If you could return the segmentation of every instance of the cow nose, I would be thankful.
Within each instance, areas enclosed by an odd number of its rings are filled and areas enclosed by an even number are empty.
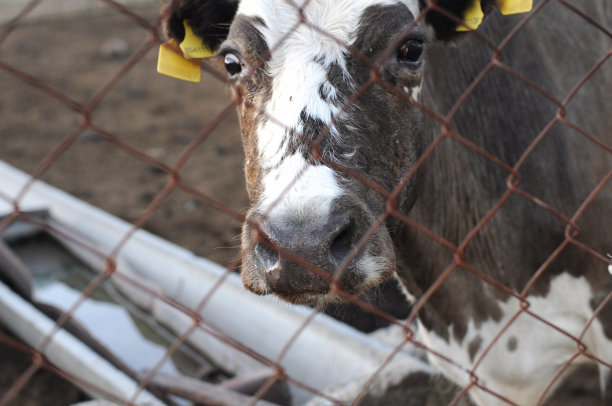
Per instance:
[[[343,262],[346,257],[350,252],[352,250],[355,237],[354,228],[350,222],[347,222],[336,234],[332,236],[332,240],[330,246],[330,255],[332,260],[339,264]]]
[[[293,255],[306,259],[308,258],[322,260],[330,259],[338,265],[342,262],[352,249],[355,235],[351,222],[348,218],[343,216],[334,218],[318,227],[288,227],[280,228],[266,222],[261,225],[258,231],[258,242],[255,248],[256,255],[265,270],[270,271],[280,266],[280,258],[277,249],[289,251]]]
[[[254,254],[264,271],[264,278],[273,291],[289,292],[298,291],[329,291],[329,281],[338,266],[344,261],[351,250],[356,239],[356,233],[351,221],[347,216],[334,216],[322,222],[308,222],[307,224],[299,222],[266,220],[259,223],[258,241],[254,249]],[[330,278],[322,277],[312,270],[310,265],[324,271]]]
[[[255,253],[265,272],[267,273],[271,272],[280,267],[279,255],[273,244],[265,234],[260,231],[259,236],[260,241],[255,247]]]

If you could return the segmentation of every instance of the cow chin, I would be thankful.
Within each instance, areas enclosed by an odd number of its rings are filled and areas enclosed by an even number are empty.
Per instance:
[[[295,304],[314,304],[321,301],[330,302],[345,302],[348,296],[356,296],[376,286],[391,277],[395,270],[395,256],[391,240],[385,226],[374,232],[360,249],[353,249],[357,241],[353,241],[341,232],[332,233],[331,241],[314,241],[314,237],[321,238],[321,233],[300,232],[298,237],[283,240],[285,246],[279,246],[277,241],[271,241],[269,231],[262,240],[261,231],[254,231],[246,224],[243,231],[243,258],[241,276],[243,284],[251,292],[261,295],[273,294],[284,301]],[[280,237],[285,234],[277,229],[275,234]],[[338,231],[338,226],[330,229]]]

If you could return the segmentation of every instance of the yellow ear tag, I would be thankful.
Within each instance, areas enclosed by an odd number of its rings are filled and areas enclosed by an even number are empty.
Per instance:
[[[201,37],[196,36],[187,21],[187,20],[183,20],[183,24],[185,29],[185,39],[181,42],[180,47],[185,57],[190,58],[207,58],[215,56],[215,52],[210,50],[204,43]]]
[[[481,23],[484,17],[480,4],[480,0],[474,0],[469,8],[465,11],[463,23],[467,26],[461,25],[457,25],[456,31],[468,31],[477,29]]]
[[[521,13],[526,13],[532,10],[533,0],[497,0],[498,5],[500,10],[502,14],[507,15]]]
[[[200,82],[201,76],[201,59],[186,59],[183,55],[179,46],[175,41],[171,40],[161,45],[159,49],[157,72],[166,75],[176,78],[197,83]]]

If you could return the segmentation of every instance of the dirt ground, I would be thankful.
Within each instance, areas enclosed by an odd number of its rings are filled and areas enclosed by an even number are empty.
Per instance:
[[[169,166],[174,166],[183,152],[196,140],[199,134],[231,102],[228,91],[221,82],[205,76],[202,84],[192,84],[156,74],[157,47],[154,47],[119,81],[94,110],[91,121],[121,141]],[[79,103],[85,104],[123,67],[127,60],[147,42],[150,34],[128,18],[113,11],[76,18],[57,18],[25,23],[16,29],[0,47],[0,60],[64,92]],[[159,169],[133,157],[90,130],[86,130],[42,175],[43,180],[130,222],[136,221],[166,184],[168,176]],[[60,102],[0,69],[0,158],[30,174],[39,168],[45,157],[58,147],[63,139],[79,128],[81,117]],[[240,221],[203,203],[185,192],[175,190],[143,227],[216,262],[227,265],[238,253]],[[182,181],[238,213],[248,206],[242,173],[242,152],[235,112],[231,112],[195,151],[181,171]],[[157,16],[155,9],[137,10],[151,21]]]
[[[0,44],[0,60],[61,91],[77,102],[85,104],[122,69],[133,54],[139,51],[149,39],[149,32],[115,10],[72,17],[27,20]],[[152,47],[98,104],[91,117],[92,122],[121,142],[172,167],[196,140],[201,132],[231,103],[230,94],[224,85],[210,76],[204,76],[201,85],[183,82],[156,74],[157,47]],[[41,174],[43,180],[130,222],[138,220],[167,183],[166,173],[126,152],[92,130],[86,130]],[[68,136],[79,128],[82,118],[68,107],[38,88],[0,68],[0,159],[30,173],[37,171],[48,156],[56,150]],[[175,190],[144,224],[144,228],[213,261],[228,266],[239,254],[240,220],[181,190]],[[233,110],[191,154],[180,172],[182,181],[236,213],[244,213],[248,205],[242,171],[243,157],[236,114]],[[149,21],[155,21],[157,9],[136,10]],[[339,309],[346,319],[360,319],[360,313]],[[390,288],[395,298],[386,300],[381,306],[396,307],[398,294]],[[580,400],[583,406],[599,404],[592,398]],[[400,316],[408,311],[405,305],[396,313]]]

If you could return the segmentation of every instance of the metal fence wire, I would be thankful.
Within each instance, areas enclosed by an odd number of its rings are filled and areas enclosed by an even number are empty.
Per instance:
[[[568,118],[568,106],[585,86],[609,86],[609,83],[589,83],[598,79],[598,74],[610,68],[612,31],[597,16],[589,15],[582,3],[563,0],[537,0],[533,11],[515,18],[516,24],[505,38],[494,40],[477,31],[470,33],[484,43],[490,52],[490,58],[466,89],[457,89],[458,96],[446,115],[398,90],[377,73],[381,66],[361,54],[355,56],[372,67],[370,79],[347,100],[334,120],[372,86],[382,86],[425,112],[430,119],[438,122],[439,132],[425,149],[416,163],[390,191],[370,180],[317,155],[317,147],[331,133],[328,125],[311,142],[314,160],[323,161],[350,176],[357,176],[359,181],[388,199],[387,208],[360,242],[362,246],[389,217],[396,218],[446,249],[453,259],[414,304],[408,318],[400,320],[366,301],[342,291],[338,282],[332,281],[330,289],[347,301],[403,329],[403,340],[365,383],[361,394],[352,404],[363,402],[368,388],[408,343],[441,362],[455,365],[468,379],[468,384],[458,390],[448,404],[457,405],[468,401],[470,391],[481,389],[501,404],[516,405],[516,401],[506,394],[496,393],[479,380],[479,366],[513,323],[527,316],[572,340],[576,346],[573,355],[563,362],[537,404],[544,404],[548,393],[580,357],[591,358],[603,371],[612,369],[612,360],[597,358],[582,340],[587,330],[612,299],[612,290],[599,304],[579,335],[567,331],[564,325],[556,325],[533,311],[530,293],[539,278],[543,278],[568,247],[572,247],[607,269],[610,260],[596,248],[580,239],[579,221],[586,210],[600,210],[601,220],[612,228],[610,208],[593,205],[603,190],[611,187],[612,168],[595,184],[578,209],[569,214],[558,208],[555,202],[520,188],[524,165],[540,146],[556,135],[554,129],[558,126],[569,127],[584,144],[612,154],[608,125],[603,134],[587,129]],[[8,334],[0,333],[0,344],[29,357],[28,366],[0,397],[0,405],[10,405],[21,392],[30,390],[34,375],[41,370],[49,371],[108,400],[123,404],[134,404],[140,391],[147,389],[165,361],[195,330],[211,335],[270,368],[274,372],[249,401],[255,405],[276,382],[288,382],[338,405],[347,404],[300,381],[286,372],[280,361],[324,305],[321,301],[280,352],[278,359],[270,359],[242,343],[215,334],[199,316],[215,294],[215,288],[202,298],[197,307],[189,308],[148,288],[146,284],[127,275],[120,275],[146,294],[158,298],[193,320],[191,327],[176,338],[163,357],[147,373],[137,377],[138,389],[129,403],[77,376],[71,375],[51,363],[45,355],[47,348],[84,301],[106,281],[118,273],[118,256],[137,231],[143,228],[174,192],[180,191],[191,196],[207,209],[244,223],[245,215],[222,201],[220,196],[208,195],[185,179],[184,169],[196,152],[235,110],[235,103],[243,103],[238,97],[230,103],[200,131],[194,131],[192,140],[171,166],[153,154],[125,141],[119,134],[94,118],[95,112],[122,80],[166,39],[162,32],[162,16],[152,20],[140,14],[141,8],[131,7],[113,0],[90,0],[126,17],[148,36],[147,40],[127,58],[119,70],[109,77],[100,79],[101,86],[85,102],[76,98],[58,84],[51,84],[8,62],[1,53],[13,36],[28,23],[28,18],[46,2],[31,0],[0,29],[0,71],[14,81],[21,82],[69,109],[69,115],[78,117],[79,121],[69,133],[49,151],[30,174],[30,180],[15,198],[0,189],[0,199],[14,208],[0,224],[0,235],[18,221],[33,224],[52,234],[59,235],[102,259],[106,269],[87,284],[80,299],[57,319],[54,327],[36,348],[31,348]],[[145,209],[109,255],[46,222],[21,210],[23,200],[38,179],[44,176],[88,131],[92,131],[115,148],[128,154],[130,158],[165,174],[166,182],[154,195]],[[507,174],[506,183],[494,187],[503,189],[498,200],[457,244],[396,209],[396,199],[417,172],[444,144],[450,142],[457,148],[462,148]],[[483,344],[483,350],[470,367],[437,352],[422,341],[414,329],[418,314],[441,286],[455,273],[466,271],[484,281],[487,287],[503,296],[515,298],[520,305],[491,341]],[[511,289],[471,264],[466,253],[475,239],[485,232],[487,225],[510,199],[524,199],[533,210],[543,210],[565,225],[565,238],[549,252],[542,254],[545,258],[520,292]],[[547,103],[555,108],[545,127],[534,129],[532,139],[512,165],[464,137],[453,126],[453,118],[492,71],[507,72],[509,85],[524,86],[539,103]],[[608,43],[608,50],[574,81],[574,86],[566,95],[552,94],[542,85],[513,67],[513,61],[506,56],[506,48],[545,7],[557,7],[575,15],[575,26],[565,28],[568,37],[586,26]],[[291,37],[302,24],[318,31],[317,21],[307,21],[301,8],[290,0],[279,0],[295,6],[295,12],[302,17],[281,41]],[[206,62],[203,66],[208,81],[217,80],[225,84],[227,78]],[[446,12],[430,0],[419,18],[431,11]],[[240,266],[241,257],[226,266],[228,275]],[[312,266],[288,252],[280,252],[306,267]],[[358,52],[334,37],[349,52]],[[43,50],[39,63],[46,63]],[[610,111],[599,111],[600,115],[609,115]],[[226,282],[222,277],[216,287]],[[65,46],[71,47],[68,37]]]

